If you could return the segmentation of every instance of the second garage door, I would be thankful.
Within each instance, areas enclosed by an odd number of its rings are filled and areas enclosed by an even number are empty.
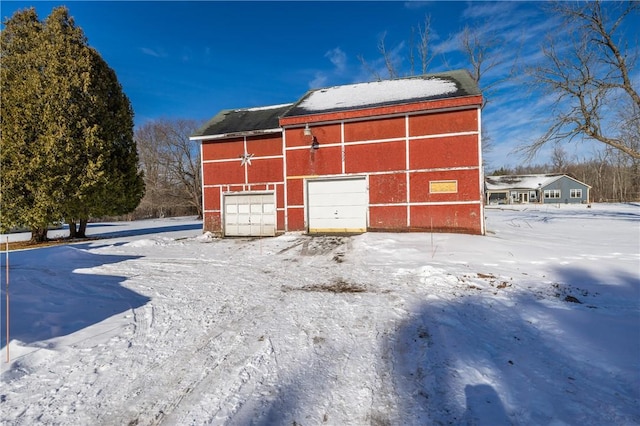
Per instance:
[[[225,236],[274,236],[276,229],[276,219],[275,198],[273,193],[253,193],[249,194],[224,194],[224,228]]]
[[[307,188],[308,206],[308,227],[310,233],[350,233],[365,232],[367,227],[368,192],[365,178],[351,178],[347,179],[315,180],[309,180]]]

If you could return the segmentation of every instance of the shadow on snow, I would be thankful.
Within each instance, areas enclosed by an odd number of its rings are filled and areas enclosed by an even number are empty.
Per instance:
[[[139,236],[153,234],[172,232],[188,231],[193,230],[202,230],[202,222],[198,223],[195,223],[176,225],[141,228],[132,227],[131,229],[124,229],[112,232],[94,233],[87,232],[87,236],[91,238],[111,238],[120,237]],[[132,226],[135,226],[135,222],[131,222]]]
[[[616,278],[608,284],[578,269],[564,268],[557,271],[563,280],[560,294],[554,286],[546,294],[524,293],[510,297],[507,302],[490,294],[466,295],[455,301],[436,301],[423,303],[418,312],[403,324],[388,343],[391,354],[389,368],[393,372],[403,424],[461,424],[478,425],[549,424],[559,421],[563,424],[638,424],[640,420],[640,392],[636,374],[640,357],[640,340],[629,341],[628,336],[640,336],[640,316],[637,307],[630,312],[628,300],[638,300],[640,285],[638,278],[622,273],[611,276]],[[565,302],[562,295],[571,293],[584,299],[583,304]],[[599,303],[616,305],[618,299],[624,312],[598,308]],[[593,289],[605,286],[607,295]]]
[[[99,275],[94,272],[82,272],[86,269],[138,258],[134,256],[99,255],[70,245],[12,252],[9,261],[10,339],[30,344],[70,334],[100,322],[114,315],[147,304],[149,298],[121,286],[125,278],[111,275]],[[4,273],[6,260],[3,255],[2,260],[2,303],[4,309],[7,286]],[[3,308],[1,321],[2,333],[1,347],[6,346],[6,313]]]

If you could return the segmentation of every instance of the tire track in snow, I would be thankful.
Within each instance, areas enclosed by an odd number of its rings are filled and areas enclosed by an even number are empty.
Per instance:
[[[207,375],[189,391],[171,413],[162,419],[162,423],[171,425],[178,424],[193,424],[202,423],[225,424],[234,419],[237,413],[247,404],[252,405],[251,396],[256,394],[259,387],[263,385],[270,385],[273,377],[277,375],[274,349],[269,339],[252,335],[246,335],[239,339],[238,344],[215,364]],[[219,387],[218,383],[226,383],[224,388]]]
[[[214,371],[227,361],[236,350],[246,339],[245,333],[237,334],[232,331],[222,331],[216,330],[203,336],[193,345],[159,363],[154,364],[135,380],[127,386],[127,390],[121,394],[125,395],[126,403],[117,405],[127,407],[119,412],[108,414],[107,418],[99,419],[101,424],[155,425],[159,424],[178,407],[184,398],[193,393],[196,388]]]
[[[197,401],[206,396],[207,387],[215,388],[214,377],[231,374],[250,377],[256,376],[254,370],[269,362],[273,351],[267,344],[251,333],[265,315],[266,309],[257,301],[251,302],[245,299],[234,299],[235,309],[228,309],[228,303],[217,304],[214,309],[204,301],[194,299],[195,295],[175,303],[198,303],[206,317],[217,318],[213,324],[192,323],[193,318],[186,318],[178,329],[174,328],[178,306],[165,301],[171,300],[171,294],[159,294],[160,312],[150,304],[134,311],[136,330],[129,340],[135,349],[156,356],[156,360],[113,394],[120,395],[121,400],[112,401],[110,405],[117,408],[98,419],[101,424],[155,425],[161,423],[177,409],[185,398],[189,398],[191,404],[198,406]],[[190,337],[193,327],[204,327],[212,329],[191,343],[171,353],[155,350],[162,342],[175,337]],[[158,283],[154,291],[166,292],[165,283]],[[234,392],[229,395],[218,395],[215,400],[222,401],[233,396]],[[248,379],[239,378],[238,387],[244,386]],[[131,355],[140,360],[139,352]],[[251,316],[243,317],[250,310]],[[238,365],[244,368],[238,371]],[[235,405],[228,401],[229,406]]]

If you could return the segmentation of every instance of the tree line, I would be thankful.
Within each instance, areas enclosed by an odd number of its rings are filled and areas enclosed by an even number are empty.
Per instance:
[[[135,219],[194,215],[202,219],[202,211],[201,160],[199,143],[188,139],[204,124],[198,120],[188,119],[175,119],[161,118],[144,124],[136,130],[135,137],[140,155],[141,168],[144,173],[146,192],[139,205],[129,217]]]
[[[136,129],[134,135],[139,155],[139,167],[144,177],[145,192],[136,209],[122,215],[108,215],[96,217],[96,220],[137,220],[155,218],[186,216],[195,216],[200,219],[203,215],[202,198],[201,158],[199,142],[188,139],[204,124],[200,120],[176,118],[159,118],[147,122]]]
[[[631,158],[614,149],[609,148],[595,155],[590,159],[570,159],[562,147],[556,147],[553,151],[551,160],[548,164],[520,165],[512,168],[504,167],[488,172],[487,175],[517,175],[540,174],[565,174],[591,186],[590,195],[590,202],[628,202],[640,200],[640,161]]]

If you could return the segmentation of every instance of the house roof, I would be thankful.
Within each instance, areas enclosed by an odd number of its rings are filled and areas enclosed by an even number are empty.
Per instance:
[[[226,110],[221,111],[196,132],[192,135],[191,139],[202,139],[207,136],[218,137],[240,136],[244,135],[253,134],[268,133],[274,131],[280,131],[279,119],[287,109],[291,107],[291,103],[285,104],[253,108]]]
[[[373,82],[344,85],[312,90],[307,93],[285,113],[285,117],[298,116],[395,105],[450,98],[480,95],[480,89],[467,70],[456,70],[454,71]]]
[[[515,189],[530,190],[535,190],[541,187],[543,188],[563,177],[566,177],[589,187],[591,187],[564,174],[532,174],[530,175],[513,175],[491,176],[485,177],[485,186],[487,190],[495,191]]]

